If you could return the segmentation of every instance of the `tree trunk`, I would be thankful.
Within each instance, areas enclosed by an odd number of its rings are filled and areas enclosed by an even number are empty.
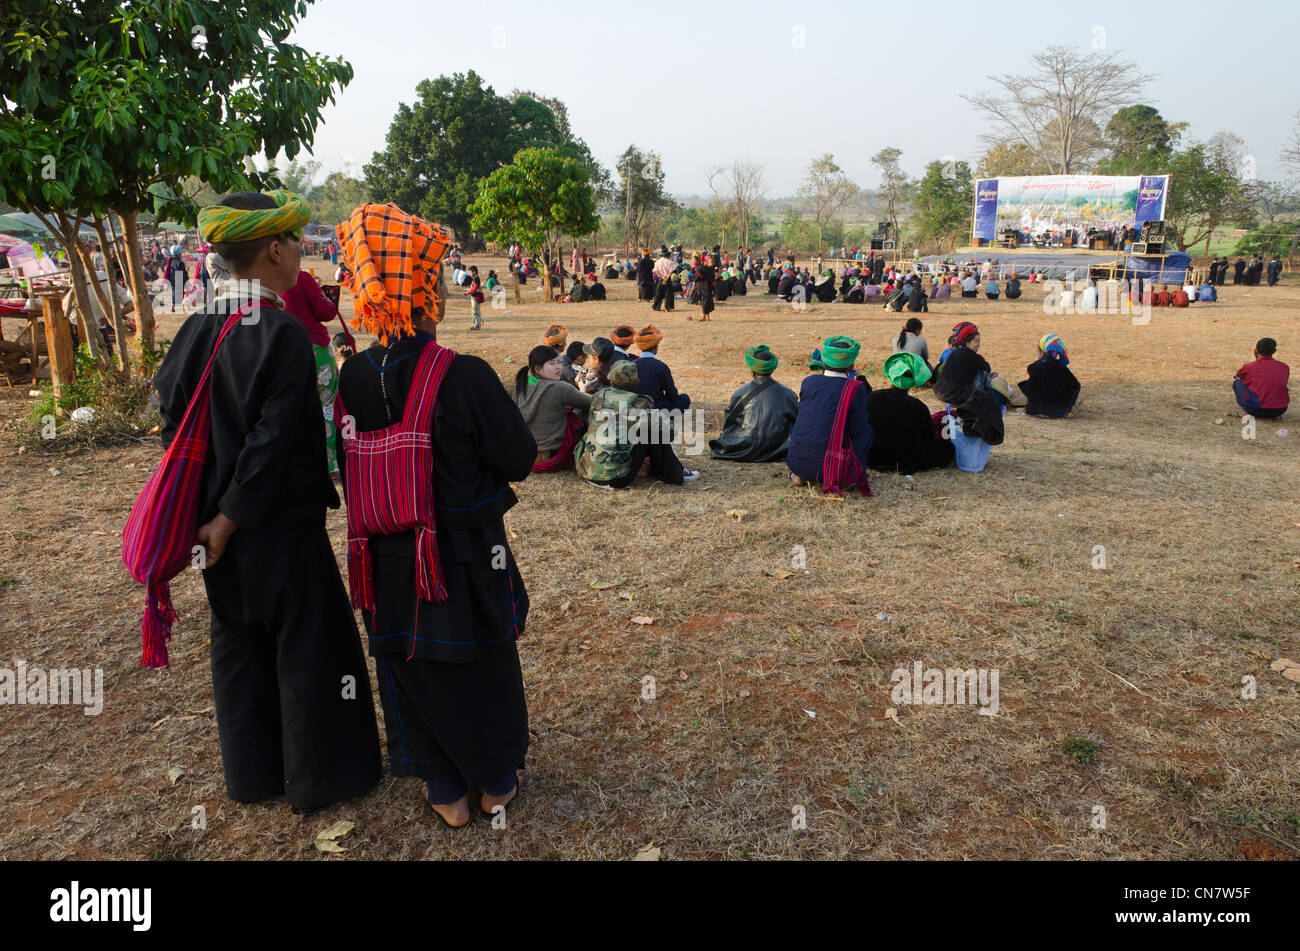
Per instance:
[[[74,228],[71,229],[71,237],[66,233],[61,236],[69,261],[71,283],[78,310],[78,324],[80,336],[97,366],[107,368],[108,362],[103,352],[94,316],[88,285],[93,276],[93,270],[87,267],[88,260],[83,260]]]
[[[104,312],[110,315],[117,341],[118,368],[125,378],[130,378],[131,367],[126,326],[116,294],[113,290],[115,283],[109,264],[109,243],[102,221],[95,221],[94,227],[105,255],[106,272],[109,276],[109,298],[107,302],[111,307]],[[95,286],[100,290],[98,281]]]
[[[141,351],[154,349],[155,343],[155,324],[151,298],[143,274],[139,238],[137,211],[130,211],[125,213],[119,212],[118,216],[122,223],[130,289],[135,302],[138,329],[137,344]]]

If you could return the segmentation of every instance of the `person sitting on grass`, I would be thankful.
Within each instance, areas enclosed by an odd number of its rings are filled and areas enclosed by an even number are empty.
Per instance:
[[[584,352],[589,358],[583,366],[583,373],[578,382],[583,392],[592,395],[608,385],[608,374],[617,353],[615,346],[608,338],[597,337],[590,343],[584,345]]]
[[[587,358],[584,349],[584,344],[578,340],[569,344],[566,350],[557,356],[557,361],[560,367],[561,378],[574,386],[578,386],[578,370],[585,365]]]
[[[575,466],[579,475],[590,484],[613,489],[628,489],[646,459],[650,460],[650,473],[666,483],[677,485],[697,480],[699,473],[684,468],[669,443],[658,434],[650,398],[634,392],[638,382],[636,361],[618,360],[608,370],[608,385],[597,393],[589,407],[589,426],[575,453]]]
[[[990,277],[985,281],[984,286],[986,299],[995,301],[999,299],[1001,290],[999,282],[996,277]]]
[[[773,462],[783,460],[786,456],[794,423],[798,413],[798,399],[791,389],[775,381],[771,376],[778,364],[778,358],[767,345],[762,344],[745,351],[745,362],[751,373],[751,380],[733,393],[726,412],[720,436],[709,443],[711,458],[743,462]]]
[[[635,361],[638,372],[638,383],[634,391],[650,398],[655,408],[685,410],[690,406],[690,396],[677,391],[670,368],[658,356],[658,348],[665,334],[653,325],[648,325],[636,335],[635,342],[641,354]]]
[[[1004,437],[1003,419],[1005,404],[992,383],[997,375],[979,352],[981,338],[977,326],[964,320],[955,326],[949,340],[950,348],[944,352],[935,381],[935,395],[955,410],[960,431],[967,437],[978,437],[990,446],[1002,444]]]
[[[635,331],[630,326],[622,325],[613,330],[610,337],[615,349],[612,359],[615,361],[635,359],[628,352],[628,347],[632,346],[635,340]]]
[[[929,375],[933,375],[933,370],[929,364],[928,342],[920,335],[923,329],[922,321],[917,318],[909,318],[900,333],[892,342],[892,351],[896,353],[905,351],[918,355],[926,366]]]
[[[926,384],[931,378],[931,370],[915,352],[897,351],[884,361],[882,372],[892,385],[888,390],[873,390],[868,397],[868,409],[874,437],[867,455],[867,464],[870,468],[885,471],[898,471],[905,475],[919,471],[940,468],[951,465],[955,457],[951,440],[936,437],[934,420],[930,411],[922,401],[910,395],[909,390]]]
[[[555,471],[567,465],[584,424],[592,398],[564,380],[558,352],[547,346],[537,346],[530,351],[526,366],[520,368],[516,376],[513,396],[525,422],[538,445],[533,471]],[[551,463],[541,470],[538,465]]]
[[[1289,406],[1289,366],[1275,359],[1277,344],[1274,339],[1265,337],[1259,340],[1254,350],[1255,360],[1244,365],[1236,374],[1232,385],[1238,405],[1244,414],[1263,419],[1271,419],[1281,417]]]
[[[828,337],[811,363],[823,367],[821,374],[810,375],[803,380],[799,396],[798,412],[792,429],[786,461],[795,485],[816,484],[821,482],[824,463],[842,389],[854,376],[854,364],[861,348],[857,340],[846,336]],[[853,451],[864,468],[873,436],[867,403],[870,384],[864,380],[849,408],[845,432],[852,442]]]
[[[1019,276],[1014,272],[1008,280],[1005,290],[1005,297],[1010,300],[1018,299],[1022,293]]]
[[[1078,399],[1081,387],[1078,380],[1068,368],[1070,362],[1062,341],[1056,333],[1049,333],[1040,338],[1038,345],[1041,358],[1027,367],[1029,378],[1018,385],[1027,400],[1026,414],[1031,416],[1056,419],[1068,416],[1073,410]]]
[[[562,352],[566,348],[567,334],[567,328],[559,324],[551,324],[541,337],[541,345],[552,348],[558,352]]]

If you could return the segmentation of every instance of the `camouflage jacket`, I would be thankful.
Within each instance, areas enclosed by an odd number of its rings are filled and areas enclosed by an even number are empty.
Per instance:
[[[625,477],[630,470],[630,458],[636,434],[637,419],[653,410],[651,398],[610,386],[599,390],[593,398],[588,416],[588,429],[575,450],[575,467],[579,476],[590,481],[605,482]]]

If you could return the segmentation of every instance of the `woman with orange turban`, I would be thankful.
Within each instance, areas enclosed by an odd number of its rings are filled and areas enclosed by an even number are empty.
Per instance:
[[[447,293],[441,262],[450,242],[446,231],[390,205],[367,204],[338,228],[346,261],[356,275],[358,321],[383,342],[350,358],[342,367],[340,396],[355,426],[344,428],[340,461],[348,510],[349,575],[354,606],[361,609],[377,671],[393,774],[424,779],[426,800],[444,821],[455,828],[470,822],[469,791],[480,788],[479,808],[488,815],[514,798],[529,739],[526,703],[515,639],[523,633],[530,601],[507,539],[502,515],[518,501],[509,483],[526,479],[538,454],[535,440],[493,369],[479,357],[452,352],[436,342],[436,329],[445,312]]]

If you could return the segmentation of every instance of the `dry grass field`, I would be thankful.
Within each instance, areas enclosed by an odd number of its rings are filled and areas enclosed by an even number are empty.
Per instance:
[[[12,858],[263,859],[631,858],[652,842],[664,860],[733,858],[1018,859],[1295,859],[1300,849],[1300,686],[1269,667],[1276,658],[1300,659],[1300,425],[1262,420],[1250,441],[1232,416],[1231,378],[1261,335],[1276,336],[1281,360],[1300,365],[1300,286],[1277,287],[1224,288],[1220,304],[1157,310],[1143,327],[1123,315],[1045,317],[1033,286],[1020,302],[942,301],[923,317],[934,354],[958,319],[977,321],[988,360],[1012,381],[1021,379],[1042,332],[1060,332],[1085,391],[1075,418],[1055,422],[1012,415],[984,473],[872,474],[875,498],[830,499],[787,482],[785,467],[687,459],[702,478],[681,488],[638,479],[631,492],[596,491],[569,473],[529,477],[506,521],[534,605],[521,650],[533,738],[521,791],[502,830],[484,821],[451,833],[423,803],[417,780],[386,777],[372,794],[301,818],[282,801],[248,807],[225,800],[207,657],[207,609],[200,578],[188,571],[173,584],[179,619],[166,671],[138,669],[142,593],[120,564],[120,528],[159,446],[16,453],[17,433],[31,403],[25,387],[0,393],[0,665],[104,668],[103,714],[56,706],[0,706],[0,856]],[[484,310],[484,330],[469,333],[468,300],[453,300],[439,340],[512,376],[550,321],[567,324],[571,341],[653,321],[667,332],[660,353],[716,431],[729,394],[746,379],[743,348],[768,342],[782,358],[776,377],[797,389],[810,351],[832,332],[858,337],[873,385],[903,318],[872,307],[821,304],[801,314],[756,292],[722,303],[709,324],[649,311],[630,282],[612,281],[606,304],[544,305],[530,283],[521,306]],[[958,705],[900,705],[891,701],[891,672],[920,662],[927,668],[995,668],[1001,676],[997,716]],[[313,836],[341,818],[357,823],[333,857],[314,849]],[[343,565],[343,513],[331,512],[329,526]],[[192,809],[206,808],[207,829],[192,829]],[[655,677],[656,699],[642,700],[643,677]],[[791,570],[795,545],[806,551],[806,570]],[[1096,545],[1105,546],[1107,568],[1092,568]],[[1255,678],[1255,698],[1243,699],[1243,677]]]

